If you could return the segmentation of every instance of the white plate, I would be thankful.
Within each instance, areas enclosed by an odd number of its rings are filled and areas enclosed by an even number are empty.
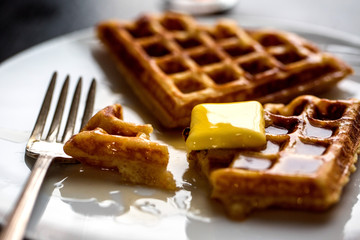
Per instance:
[[[183,141],[180,132],[155,130],[152,139],[169,144],[171,157],[169,168],[174,174],[178,185],[183,187],[174,193],[145,188],[140,186],[128,186],[119,183],[117,175],[111,172],[98,170],[80,165],[55,165],[51,167],[35,208],[27,233],[28,237],[38,239],[236,239],[360,239],[360,232],[358,225],[360,218],[360,172],[355,172],[345,188],[340,202],[328,211],[321,213],[315,213],[280,210],[268,210],[254,213],[245,221],[237,222],[227,219],[220,205],[210,200],[203,181],[199,180],[194,184],[195,175],[188,169]],[[91,78],[95,77],[98,82],[95,110],[99,110],[108,105],[118,102],[125,106],[125,120],[141,123],[145,122],[154,124],[155,129],[159,129],[153,118],[137,99],[121,78],[107,54],[95,38],[92,30],[86,30],[58,38],[25,51],[0,65],[0,153],[0,219],[3,224],[7,214],[13,206],[34,162],[24,158],[24,150],[26,142],[34,123],[50,77],[54,69],[59,72],[58,88],[67,73],[73,77],[70,87],[74,87],[75,81],[80,75],[84,78],[84,89],[88,88]],[[360,45],[354,36],[341,37],[337,32],[302,25],[298,23],[287,24],[265,21],[268,26],[278,26],[284,29],[299,32],[324,47],[335,52],[355,66],[359,64]],[[338,87],[323,95],[330,98],[360,97],[360,86],[359,75],[355,75],[340,83]],[[260,21],[249,18],[239,20],[244,26],[256,26]]]

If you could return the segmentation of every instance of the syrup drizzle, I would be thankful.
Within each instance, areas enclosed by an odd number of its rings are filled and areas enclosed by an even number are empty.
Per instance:
[[[306,136],[312,137],[323,138],[328,138],[332,136],[333,132],[331,129],[322,128],[320,127],[316,127],[312,125],[308,122],[307,123],[304,131]]]
[[[235,168],[239,168],[253,170],[265,170],[270,168],[272,164],[271,160],[264,158],[259,158],[255,157],[245,156],[240,155],[238,158],[239,159],[234,160],[232,167]]]
[[[317,145],[309,144],[304,143],[300,141],[297,141],[295,144],[294,148],[296,153],[304,155],[319,156],[323,154],[325,152],[326,148],[327,147]]]
[[[282,158],[281,162],[277,163],[274,167],[273,170],[277,172],[283,172],[289,174],[311,174],[316,172],[322,164],[322,161],[319,159],[315,159],[304,156],[293,155],[289,155]]]
[[[270,126],[265,129],[265,131],[266,133],[274,135],[283,135],[288,133],[288,129],[284,128],[285,127],[274,126]]]
[[[261,153],[268,154],[277,154],[275,153],[279,152],[280,148],[280,145],[272,142],[268,140],[267,143],[267,145],[265,149],[261,151]]]

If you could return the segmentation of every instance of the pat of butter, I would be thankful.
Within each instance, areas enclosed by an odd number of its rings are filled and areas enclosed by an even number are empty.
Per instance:
[[[193,108],[191,116],[190,131],[186,143],[187,150],[199,150],[215,148],[252,148],[264,146],[266,143],[264,114],[262,105],[256,101],[249,101],[245,102],[226,103],[200,104]]]

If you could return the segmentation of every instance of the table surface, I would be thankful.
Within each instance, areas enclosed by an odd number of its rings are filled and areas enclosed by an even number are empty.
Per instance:
[[[32,46],[58,36],[78,30],[92,27],[99,21],[110,18],[132,19],[144,12],[156,12],[164,10],[164,1],[158,0],[133,0],[129,1],[123,0],[108,0],[104,1],[92,0],[63,0],[59,1],[47,0],[2,0],[0,3],[0,32],[2,33],[0,39],[0,63],[14,55]],[[224,17],[228,14],[237,15],[283,19],[313,24],[324,27],[330,28],[356,36],[360,40],[360,14],[358,14],[360,7],[360,2],[355,0],[332,1],[322,0],[315,1],[311,0],[294,1],[278,0],[267,1],[265,0],[256,0],[250,1],[240,0],[234,8],[225,13],[214,15],[214,18]]]

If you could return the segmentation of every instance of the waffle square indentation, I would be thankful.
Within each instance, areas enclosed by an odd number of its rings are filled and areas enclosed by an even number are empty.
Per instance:
[[[188,70],[188,68],[180,59],[176,58],[171,58],[166,60],[165,60],[158,63],[159,66],[162,71],[167,74],[173,74],[183,72],[187,70]]]
[[[223,66],[220,68],[216,68],[211,71],[207,72],[207,74],[215,83],[220,85],[228,83],[239,79],[240,77],[240,75],[232,68],[228,66]]]
[[[169,54],[170,52],[170,51],[165,45],[160,42],[156,42],[149,45],[145,46],[144,45],[144,49],[149,56],[154,57],[161,57]]]
[[[220,57],[214,52],[210,50],[206,50],[206,51],[198,53],[196,53],[190,56],[198,65],[202,66],[211,64],[216,63],[221,61]]]
[[[175,38],[175,40],[183,49],[187,49],[196,47],[201,45],[202,44],[201,41],[197,38],[193,36],[189,36],[185,37],[179,37]]]
[[[223,47],[224,51],[228,53],[229,55],[233,57],[237,57],[245,55],[250,53],[254,51],[254,48],[251,46],[242,45],[238,44],[232,44]]]
[[[186,94],[199,91],[205,89],[206,87],[199,79],[193,76],[187,76],[187,77],[183,79],[179,79],[175,80],[175,84],[178,89],[183,93]]]
[[[242,69],[252,75],[255,75],[264,72],[273,68],[273,66],[264,58],[257,58],[247,62],[243,62],[239,64]]]
[[[186,30],[186,24],[183,20],[183,19],[177,16],[173,15],[168,15],[170,16],[164,16],[160,21],[161,25],[166,29],[170,31],[182,31]]]
[[[306,58],[305,57],[305,56],[299,54],[298,52],[289,50],[279,54],[274,54],[273,56],[279,61],[285,65],[300,61]]]

